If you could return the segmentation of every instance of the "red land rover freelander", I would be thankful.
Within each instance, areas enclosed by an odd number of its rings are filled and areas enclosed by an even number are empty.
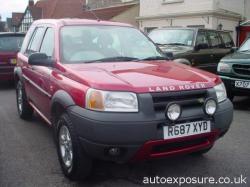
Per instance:
[[[190,153],[203,154],[212,148],[216,140],[224,135],[228,130],[233,118],[233,105],[227,98],[225,88],[220,78],[216,75],[181,64],[169,61],[152,41],[138,30],[127,24],[89,20],[65,19],[63,20],[40,20],[33,23],[26,36],[18,57],[18,63],[15,69],[15,78],[17,98],[17,106],[20,117],[26,119],[32,116],[33,111],[37,112],[47,123],[53,127],[60,164],[65,175],[72,180],[88,176],[94,159],[99,159],[120,162],[144,160]]]

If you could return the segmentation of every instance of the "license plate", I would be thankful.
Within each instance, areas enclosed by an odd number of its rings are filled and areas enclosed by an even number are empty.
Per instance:
[[[16,65],[17,64],[17,60],[15,59],[11,59],[10,62],[12,65]]]
[[[235,81],[235,87],[239,88],[243,88],[250,89],[250,82],[248,81]]]
[[[172,126],[164,126],[164,130],[163,128],[164,134],[164,139],[169,139],[183,137],[207,133],[211,132],[211,122],[209,121],[199,121],[195,122],[191,122],[187,123],[179,124]]]

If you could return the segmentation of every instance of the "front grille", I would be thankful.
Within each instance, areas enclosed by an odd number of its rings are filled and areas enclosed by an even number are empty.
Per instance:
[[[233,68],[234,72],[238,74],[246,76],[250,76],[250,65],[235,64],[234,63]]]
[[[153,99],[154,108],[156,112],[160,112],[165,110],[167,105],[170,103],[174,102],[180,104],[183,108],[190,107],[202,106],[204,104],[205,100],[207,97],[207,90],[194,90],[190,91],[185,91],[175,92],[157,93],[153,93],[151,94]]]
[[[160,153],[169,152],[177,150],[179,150],[195,146],[205,144],[208,140],[208,138],[206,137],[202,137],[204,138],[199,138],[187,141],[183,141],[179,142],[169,143],[161,145],[154,146],[152,149],[151,153],[154,154]]]
[[[0,67],[0,73],[13,73],[14,69],[14,67]]]

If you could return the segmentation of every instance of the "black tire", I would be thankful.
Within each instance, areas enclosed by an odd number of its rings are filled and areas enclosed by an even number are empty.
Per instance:
[[[56,124],[57,134],[57,138],[56,142],[58,157],[62,170],[65,176],[71,180],[82,180],[86,178],[90,175],[92,168],[92,160],[85,152],[82,148],[80,144],[79,139],[74,128],[72,123],[68,115],[69,114],[63,113],[59,118]],[[60,133],[61,133],[61,129],[65,129],[65,127],[66,127],[69,133],[71,141],[71,145],[70,146],[72,151],[70,152],[72,156],[70,160],[72,160],[71,163],[73,163],[69,166],[66,165],[62,155],[63,154],[60,146],[66,146],[62,144],[60,144],[60,141],[64,141],[63,140],[59,138],[62,137]],[[69,152],[66,147],[64,153]]]
[[[23,85],[21,81],[19,80],[16,85],[16,95],[17,107],[18,113],[20,117],[20,118],[25,119],[30,119],[32,117],[33,113],[33,109],[29,104],[27,100],[26,93]]]
[[[205,154],[209,152],[213,147],[214,146],[210,147],[206,149],[205,149],[192,153],[192,155],[196,156],[200,156]]]

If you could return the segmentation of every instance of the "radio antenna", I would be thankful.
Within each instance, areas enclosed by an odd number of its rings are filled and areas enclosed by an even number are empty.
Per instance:
[[[83,4],[83,10],[86,11],[90,12],[96,19],[99,23],[101,20],[95,13],[91,8],[91,7],[85,4],[84,6]]]

